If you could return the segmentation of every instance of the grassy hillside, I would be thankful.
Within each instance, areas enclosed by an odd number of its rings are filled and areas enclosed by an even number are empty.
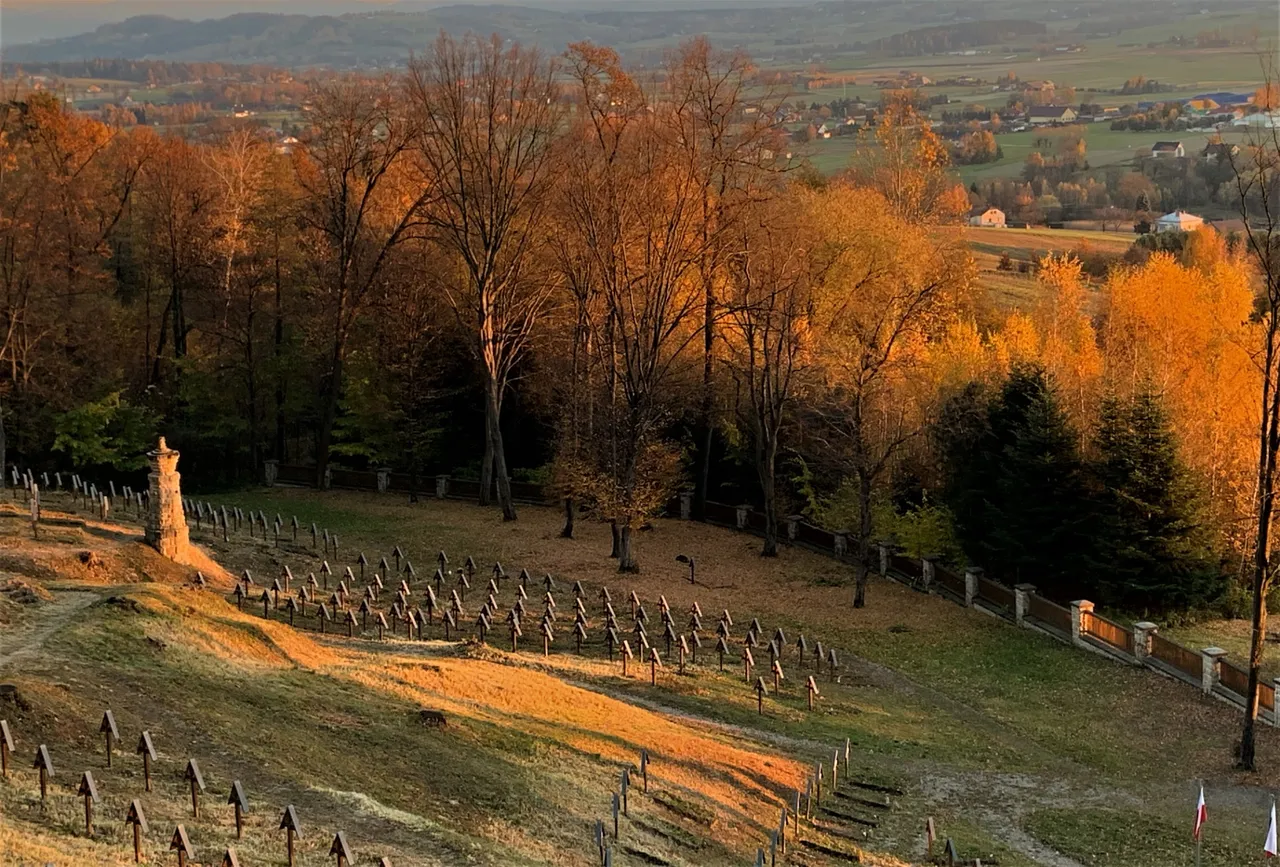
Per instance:
[[[879,823],[867,840],[833,813],[803,835],[818,846],[920,862],[924,818],[931,815],[967,856],[1009,864],[1165,864],[1190,857],[1181,832],[1196,778],[1207,778],[1215,823],[1204,864],[1238,864],[1253,851],[1268,787],[1280,782],[1280,737],[1265,729],[1260,744],[1261,776],[1241,777],[1229,769],[1238,714],[1188,688],[1063,646],[894,584],[874,583],[867,610],[849,608],[849,570],[817,554],[787,549],[777,561],[761,561],[753,539],[701,525],[660,521],[640,539],[643,574],[619,579],[606,556],[607,528],[580,523],[577,540],[559,540],[556,511],[527,507],[514,525],[471,505],[431,501],[409,506],[395,496],[276,489],[245,493],[235,501],[339,533],[338,575],[363,549],[372,563],[399,544],[415,564],[420,588],[442,548],[455,566],[473,555],[481,586],[493,561],[532,572],[529,609],[540,613],[538,576],[554,574],[559,611],[553,654],[546,658],[529,635],[515,654],[500,627],[487,643],[445,641],[437,624],[422,642],[368,632],[351,640],[337,623],[322,637],[311,615],[288,627],[286,615],[249,601],[237,611],[226,574],[202,591],[134,543],[129,526],[50,528],[39,545],[23,540],[24,522],[2,519],[4,573],[32,590],[29,598],[7,586],[9,629],[0,644],[0,669],[28,707],[2,707],[19,740],[15,778],[0,787],[0,859],[5,863],[123,863],[130,854],[121,820],[129,798],[143,796],[132,741],[147,726],[160,752],[146,854],[160,861],[174,822],[185,821],[203,862],[233,841],[225,792],[233,778],[243,781],[254,809],[241,849],[242,863],[283,858],[277,813],[293,802],[307,827],[302,864],[321,864],[333,832],[343,828],[363,861],[388,853],[396,864],[593,864],[592,823],[605,818],[621,767],[637,768],[641,748],[653,756],[649,796],[635,794],[614,864],[745,864],[812,763],[849,737],[854,778],[903,789],[888,812],[860,807],[847,789],[834,805],[838,813],[870,815]],[[766,697],[762,715],[734,657],[721,674],[708,645],[682,676],[669,656],[655,686],[638,664],[626,676],[603,653],[597,592],[608,585],[624,629],[631,625],[626,598],[634,589],[656,621],[658,595],[666,596],[680,628],[696,600],[709,633],[720,609],[730,608],[739,640],[751,618],[839,649],[839,683],[821,673],[818,709],[808,712],[793,649],[785,655],[782,693]],[[240,535],[225,544],[195,533],[233,575],[248,567],[262,586],[288,564],[298,583],[320,566],[307,534],[278,548]],[[102,796],[97,839],[86,840],[74,785],[85,768],[94,770]],[[58,769],[51,810],[42,816],[28,753],[48,742]],[[194,821],[181,771],[188,756],[198,757],[209,785],[204,818]],[[583,581],[591,631],[582,655],[573,651],[571,581]],[[107,770],[97,721],[111,706],[127,743]],[[837,863],[808,845],[792,852],[787,864]],[[417,718],[421,707],[443,710],[450,725],[426,729]],[[697,556],[699,583],[688,585],[677,551]],[[468,633],[483,591],[475,585],[466,600]],[[514,579],[500,588],[500,611],[515,600]]]

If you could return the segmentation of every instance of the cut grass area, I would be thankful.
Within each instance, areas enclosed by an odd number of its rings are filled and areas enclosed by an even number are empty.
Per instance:
[[[591,823],[604,816],[618,772],[649,748],[658,790],[697,807],[684,812],[641,798],[628,844],[676,864],[720,865],[747,861],[812,763],[849,738],[855,777],[904,789],[866,844],[913,859],[923,855],[923,818],[931,815],[964,855],[1020,867],[1039,861],[1037,851],[1091,846],[1088,825],[1057,837],[1028,818],[1050,810],[1112,810],[1127,820],[1136,853],[1125,864],[1147,867],[1170,863],[1146,814],[1191,812],[1188,791],[1197,777],[1209,778],[1211,804],[1265,797],[1257,785],[1279,781],[1280,741],[1269,727],[1260,731],[1261,778],[1235,774],[1229,766],[1239,713],[1179,683],[1087,653],[890,582],[873,581],[868,609],[850,609],[850,569],[816,553],[786,548],[776,562],[759,559],[757,539],[702,525],[661,519],[639,537],[642,575],[619,577],[607,557],[608,527],[583,520],[575,540],[560,540],[558,510],[525,506],[517,523],[503,523],[495,511],[457,502],[406,503],[397,495],[279,489],[246,491],[227,500],[339,533],[335,576],[363,550],[372,563],[399,544],[416,564],[420,588],[442,548],[455,568],[471,554],[479,565],[465,620],[468,634],[493,560],[502,560],[508,576],[530,569],[530,611],[541,611],[539,576],[555,574],[560,612],[552,656],[530,647],[534,612],[520,654],[507,654],[505,628],[495,628],[488,647],[439,641],[377,641],[317,636],[312,616],[290,629],[279,612],[264,621],[259,603],[238,612],[224,595],[158,586],[126,587],[138,606],[99,606],[49,643],[46,658],[18,681],[39,711],[21,729],[61,744],[63,767],[97,767],[101,751],[95,721],[106,704],[130,732],[148,724],[164,745],[168,791],[157,825],[181,818],[184,744],[204,758],[212,790],[237,777],[266,802],[247,851],[269,853],[279,845],[269,827],[278,801],[294,799],[325,835],[344,826],[350,838],[385,842],[396,863],[588,863]],[[734,613],[734,653],[717,674],[713,642],[704,642],[699,664],[682,677],[666,653],[656,688],[638,659],[628,679],[603,654],[597,592],[608,585],[626,632],[632,589],[644,600],[659,649],[657,596],[664,595],[681,630],[693,600],[701,603],[706,637],[723,607]],[[266,585],[287,563],[299,583],[320,564],[305,534],[280,548],[242,536],[208,545],[232,571],[249,568]],[[780,625],[788,635],[782,691],[768,696],[761,715],[740,667],[740,639],[752,617],[760,618],[766,639]],[[838,649],[840,684],[818,675],[822,698],[810,714],[793,645],[798,633]],[[590,638],[582,656],[571,650],[572,580],[585,583]],[[1225,833],[1253,834],[1251,817],[1214,809]],[[424,729],[415,714],[423,706],[445,711],[448,729]],[[30,779],[17,809],[35,836],[48,829],[30,814]],[[674,554],[697,555],[699,584],[691,587]],[[74,831],[77,801],[62,789],[63,833]],[[514,598],[513,580],[501,587],[498,621]],[[225,839],[223,827],[196,824],[204,841]],[[761,647],[754,674],[768,675],[768,651]],[[107,774],[98,785],[119,795],[119,782]],[[716,816],[711,833],[693,814]]]
[[[1195,863],[1195,846],[1190,837],[1194,816],[1194,801],[1189,801],[1182,813],[1174,816],[1143,811],[1124,811],[1105,809],[1060,809],[1035,811],[1027,820],[1027,828],[1043,841],[1088,867],[1125,867],[1136,863],[1189,864]],[[1211,809],[1202,844],[1202,864],[1208,867],[1248,864],[1259,860],[1266,829],[1267,814],[1260,808],[1252,811]]]

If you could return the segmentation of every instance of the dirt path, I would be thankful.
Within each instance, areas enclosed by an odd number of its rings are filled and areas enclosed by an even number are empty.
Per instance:
[[[15,663],[33,656],[40,650],[44,643],[76,615],[97,601],[101,596],[97,592],[77,590],[62,590],[55,592],[53,602],[38,606],[25,620],[12,630],[0,635],[0,670],[10,667]]]

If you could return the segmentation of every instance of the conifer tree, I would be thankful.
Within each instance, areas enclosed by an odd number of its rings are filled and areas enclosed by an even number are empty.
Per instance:
[[[1095,474],[1101,489],[1100,573],[1102,601],[1136,611],[1182,609],[1204,603],[1221,590],[1221,576],[1214,570],[1197,517],[1197,498],[1187,470],[1179,456],[1171,424],[1158,394],[1144,387],[1125,403],[1111,396],[1103,401],[1098,435]]]

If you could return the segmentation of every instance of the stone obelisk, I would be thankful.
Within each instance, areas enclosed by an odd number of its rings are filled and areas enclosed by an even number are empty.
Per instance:
[[[160,437],[157,448],[148,453],[151,465],[149,476],[150,496],[150,508],[147,518],[145,540],[167,558],[183,564],[189,559],[190,539],[185,519],[180,488],[180,475],[176,469],[180,452],[168,448],[164,437]]]

